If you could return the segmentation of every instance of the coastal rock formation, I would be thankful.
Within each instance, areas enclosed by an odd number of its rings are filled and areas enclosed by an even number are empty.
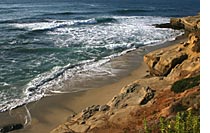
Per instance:
[[[169,50],[170,49],[165,49],[157,52],[157,51],[150,53],[144,56],[144,60],[145,62],[148,66],[152,75],[161,76],[167,76],[171,71],[177,64],[181,64],[182,62],[188,58],[188,55],[184,52],[180,50],[179,52],[177,49],[177,47],[173,47],[173,48]]]
[[[198,16],[190,16],[182,18],[171,18],[170,22],[173,27],[178,27],[183,28],[186,30],[184,31],[192,32],[196,31],[200,29],[200,14],[196,15]]]
[[[154,51],[144,56],[144,61],[148,66],[150,70],[150,74],[152,75],[159,76],[168,76],[168,78],[174,78],[172,79],[188,77],[193,73],[195,73],[199,71],[200,67],[200,42],[199,38],[200,38],[198,33],[191,33],[192,34],[189,34],[188,40],[187,42],[183,42],[179,44],[169,47],[159,50]]]
[[[115,96],[105,105],[95,105],[88,107],[74,117],[69,118],[67,122],[59,126],[51,132],[54,133],[61,133],[68,132],[72,133],[77,132],[101,133],[114,132],[112,133],[133,132],[143,132],[144,126],[144,119],[148,120],[148,125],[153,125],[158,124],[160,117],[170,118],[175,116],[176,113],[180,111],[191,110],[199,111],[200,105],[200,87],[199,82],[195,85],[182,91],[174,92],[172,89],[174,83],[178,80],[182,83],[184,78],[198,76],[200,71],[200,37],[198,29],[200,28],[199,23],[197,15],[196,17],[186,17],[182,19],[172,19],[170,23],[179,27],[183,26],[191,32],[188,37],[188,40],[169,47],[154,51],[144,56],[144,62],[148,65],[151,76],[140,79],[122,88],[119,94]]]
[[[186,34],[200,30],[200,14],[199,14],[195,16],[191,16],[180,18],[172,18],[170,19],[170,23],[158,24],[153,25],[156,26],[158,28],[165,28],[180,29],[184,29],[186,33]]]
[[[119,102],[117,107],[115,107],[116,100],[115,96],[110,102],[111,105],[109,110],[105,112],[103,111],[98,111],[87,119],[83,120],[82,113],[79,114],[70,120],[65,123],[66,124],[61,125],[52,131],[52,133],[61,133],[68,132],[72,133],[79,132],[101,133],[112,132],[139,132],[143,127],[143,121],[145,118],[149,121],[155,122],[161,117],[171,117],[175,115],[178,111],[190,109],[194,109],[199,110],[199,105],[200,107],[199,100],[200,96],[199,92],[200,90],[198,86],[187,90],[181,93],[175,93],[170,90],[170,86],[164,88],[164,92],[159,86],[157,89],[158,94],[150,93],[151,91],[142,97],[139,95],[141,91],[144,92],[147,90],[151,90],[146,87],[138,87],[135,91],[130,93],[126,96],[125,96],[123,100]],[[148,103],[140,104],[148,95],[149,97],[152,94],[152,96]],[[121,93],[116,97],[120,97],[126,93]],[[156,81],[156,87],[160,83]],[[155,79],[152,78],[147,80],[151,81]],[[138,81],[141,82],[143,81]]]

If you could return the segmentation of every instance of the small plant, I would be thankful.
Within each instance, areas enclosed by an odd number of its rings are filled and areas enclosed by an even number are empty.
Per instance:
[[[146,119],[144,119],[144,127],[145,133],[149,133],[149,132]]]
[[[163,118],[161,116],[160,121],[160,129],[161,133],[164,133],[165,129],[165,125],[163,121]]]
[[[180,80],[175,82],[172,86],[171,90],[175,92],[176,93],[184,92],[186,90],[196,86],[200,84],[200,75],[193,77]]]
[[[179,111],[174,119],[169,119],[167,120],[161,117],[160,120],[158,130],[157,128],[153,129],[148,129],[146,120],[144,120],[144,133],[150,133],[155,130],[157,133],[159,129],[159,132],[162,133],[200,133],[200,120],[198,115],[193,115],[191,111],[186,111],[188,112],[182,112],[181,114]]]

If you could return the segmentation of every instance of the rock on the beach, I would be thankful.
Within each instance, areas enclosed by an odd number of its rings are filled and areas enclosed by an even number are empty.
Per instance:
[[[22,129],[24,127],[23,124],[9,124],[11,125],[7,125],[1,128],[0,129],[0,133],[5,133],[10,132],[16,130]]]
[[[156,24],[152,25],[155,26],[157,28],[173,28],[171,24],[169,23],[165,23],[161,24]]]

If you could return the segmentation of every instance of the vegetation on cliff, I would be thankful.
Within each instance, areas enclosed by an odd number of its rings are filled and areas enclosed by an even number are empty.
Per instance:
[[[194,87],[199,85],[200,83],[200,75],[197,76],[189,78],[182,79],[175,82],[172,86],[171,90],[176,93],[184,92],[186,90]]]
[[[147,121],[145,119],[144,122],[144,131],[142,132],[149,133],[153,132],[168,133],[199,133],[200,131],[200,118],[198,114],[192,113],[191,109],[190,111],[180,112],[177,113],[176,116],[170,119],[165,119],[167,118],[160,117],[159,123],[156,126],[150,127],[147,125]],[[139,132],[141,133],[141,131]]]

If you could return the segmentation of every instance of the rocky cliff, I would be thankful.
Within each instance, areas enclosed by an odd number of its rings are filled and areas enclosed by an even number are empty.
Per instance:
[[[171,78],[176,79],[184,78],[192,76],[192,74],[197,73],[199,72],[200,64],[200,42],[199,38],[200,38],[198,33],[190,33],[188,39],[189,40],[185,42],[181,42],[181,43],[170,47],[164,48],[160,50],[154,51],[144,56],[144,61],[148,66],[150,70],[150,74],[152,75],[159,76],[167,76],[167,78]]]
[[[158,24],[153,25],[156,26],[158,28],[165,28],[180,29],[184,29],[186,34],[188,35],[190,33],[195,32],[199,32],[200,30],[200,12],[199,14],[195,16],[191,16],[180,18],[172,18],[170,19],[170,23]]]
[[[194,17],[176,18],[171,19],[171,25],[175,25],[188,31],[190,31],[187,41],[165,48],[154,51],[144,56],[144,62],[148,65],[150,76],[138,80],[122,88],[121,92],[112,99],[105,105],[94,105],[85,109],[80,113],[74,116],[69,117],[66,123],[62,124],[52,131],[52,133],[77,132],[84,132],[103,133],[112,132],[116,133],[129,132],[140,132],[143,128],[143,120],[146,119],[150,125],[158,123],[160,117],[170,118],[174,116],[177,112],[185,110],[195,110],[199,111],[200,101],[199,103],[200,95],[199,81],[200,65],[200,38],[199,31],[200,25],[199,16],[192,16]],[[185,83],[184,86],[181,84]]]

